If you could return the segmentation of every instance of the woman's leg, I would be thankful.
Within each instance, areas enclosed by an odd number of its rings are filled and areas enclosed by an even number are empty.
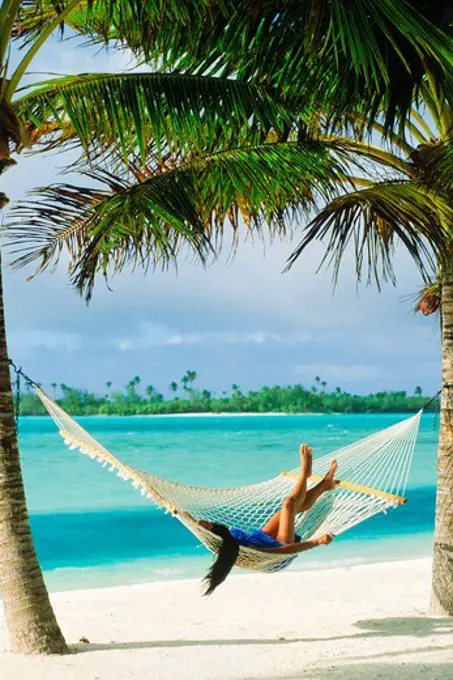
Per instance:
[[[294,522],[297,514],[305,499],[307,491],[307,480],[312,471],[312,453],[309,445],[303,444],[300,448],[301,467],[299,477],[295,486],[290,496],[283,502],[282,509],[273,515],[262,529],[265,532],[274,538],[280,541],[279,535],[284,533],[289,535],[294,534]]]
[[[323,493],[329,490],[333,490],[339,482],[333,478],[338,466],[336,460],[333,460],[329,471],[321,481],[309,490],[306,490],[306,482],[311,473],[311,449],[310,454],[309,474],[305,478],[302,461],[301,462],[301,474],[291,496],[286,499],[283,504],[282,509],[273,515],[263,528],[265,532],[283,543],[295,541],[295,533],[294,526],[296,517],[300,512],[307,511]],[[301,448],[301,457],[302,459],[302,446]]]
[[[307,491],[302,504],[297,512],[307,511],[325,491],[332,490],[339,484],[339,481],[333,478],[338,467],[337,461],[333,460],[329,471],[321,481],[313,487]]]

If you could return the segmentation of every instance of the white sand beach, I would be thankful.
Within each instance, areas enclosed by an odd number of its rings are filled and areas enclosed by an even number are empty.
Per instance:
[[[430,618],[425,615],[429,593],[430,559],[368,565],[328,570],[291,572],[274,575],[232,575],[210,599],[200,597],[200,581],[164,582],[53,594],[53,600],[58,618],[74,653],[65,657],[20,657],[3,650],[0,654],[0,676],[2,680],[236,680],[263,678],[275,680],[309,679],[318,680],[453,680],[453,620]],[[4,622],[0,619],[0,649],[7,650],[8,642]],[[77,643],[84,636],[91,644]]]

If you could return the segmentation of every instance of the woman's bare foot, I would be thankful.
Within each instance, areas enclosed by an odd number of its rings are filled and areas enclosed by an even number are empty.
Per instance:
[[[334,478],[336,472],[338,467],[337,461],[333,459],[329,472],[325,475],[324,480],[326,490],[334,490],[339,483],[339,481]]]
[[[311,476],[312,472],[312,449],[306,444],[302,444],[300,447],[301,471],[301,475],[307,478]]]

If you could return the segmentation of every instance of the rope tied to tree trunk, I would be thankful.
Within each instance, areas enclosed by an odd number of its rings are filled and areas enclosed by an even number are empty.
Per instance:
[[[14,370],[15,374],[15,390],[14,413],[14,418],[16,434],[20,433],[19,432],[19,420],[20,410],[21,388],[21,377],[25,382],[26,384],[33,388],[40,386],[22,371],[22,367],[17,367],[17,366],[12,359],[8,358],[8,363],[10,367]]]
[[[443,388],[441,388],[435,395],[428,400],[422,408],[423,411],[427,409],[431,404],[432,403],[441,395],[442,391]]]
[[[422,410],[426,410],[428,406],[429,406],[441,395],[444,388],[453,388],[453,383],[444,383],[439,391],[430,399],[426,403],[422,408]],[[439,413],[440,407],[440,403],[438,400],[437,404],[437,408],[434,412],[433,425],[433,429],[436,429],[437,424],[437,420]]]

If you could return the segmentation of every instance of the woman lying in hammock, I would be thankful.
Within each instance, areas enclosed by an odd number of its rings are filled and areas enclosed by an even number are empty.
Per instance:
[[[337,467],[337,461],[332,461],[330,470],[318,484],[307,490],[307,481],[312,473],[312,449],[304,443],[300,448],[301,467],[298,480],[290,496],[284,500],[281,510],[274,514],[263,527],[249,533],[234,527],[229,528],[222,524],[197,519],[185,512],[186,516],[204,528],[219,536],[223,539],[217,558],[204,580],[206,584],[205,595],[209,595],[225,580],[235,563],[239,552],[239,546],[247,546],[263,552],[278,554],[291,555],[309,550],[318,546],[331,543],[333,536],[326,534],[318,538],[302,542],[300,538],[295,531],[295,522],[298,514],[308,510],[323,493],[334,489],[339,482],[334,478]]]

